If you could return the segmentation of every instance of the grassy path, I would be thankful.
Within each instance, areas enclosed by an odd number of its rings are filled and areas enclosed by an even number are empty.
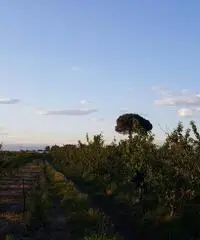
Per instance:
[[[98,190],[95,194],[94,190],[94,186],[95,186],[91,181],[87,182],[82,179],[82,178],[71,176],[66,176],[65,173],[55,166],[50,162],[48,162],[53,169],[64,176],[65,176],[65,181],[69,181],[73,182],[75,189],[79,192],[88,196],[88,202],[91,207],[105,213],[107,216],[111,218],[114,225],[115,232],[119,234],[120,234],[122,240],[134,240],[136,235],[135,232],[135,224],[132,215],[130,218],[130,212],[132,212],[132,209],[124,204],[122,202],[115,199],[111,196],[105,196],[104,194],[98,193]]]
[[[55,195],[59,197],[59,204],[64,212],[67,223],[68,238],[65,239],[78,240],[123,240],[114,230],[113,225],[109,218],[100,210],[92,207],[87,194],[84,194],[77,189],[73,182],[65,179],[64,175],[54,169],[49,165],[47,165],[47,169],[49,179],[52,185],[52,191]]]

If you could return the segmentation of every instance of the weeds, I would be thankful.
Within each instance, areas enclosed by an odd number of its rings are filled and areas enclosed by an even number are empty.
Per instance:
[[[15,240],[13,236],[14,235],[6,235],[5,238],[5,240]]]
[[[34,192],[29,197],[27,201],[27,207],[26,216],[26,220],[29,226],[36,228],[44,227],[46,223],[47,219],[48,212],[52,205],[51,195],[49,189],[48,184],[49,183],[45,182],[41,185],[41,182],[38,182],[37,186]]]
[[[64,177],[49,166],[48,170],[49,172],[49,178],[53,188],[56,194],[60,196],[61,204],[65,214],[70,235],[75,239],[84,239],[84,237],[89,235],[94,234],[102,236],[108,237],[109,235],[114,236],[113,225],[109,222],[105,220],[109,220],[104,214],[104,213],[98,210],[91,207],[86,194],[83,194],[77,190],[74,184],[70,181],[66,181]]]

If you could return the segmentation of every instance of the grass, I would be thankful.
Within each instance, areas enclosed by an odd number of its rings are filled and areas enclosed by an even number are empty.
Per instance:
[[[14,235],[9,235],[11,234],[5,236],[5,240],[15,240],[13,236]]]
[[[35,192],[28,197],[27,206],[26,216],[26,220],[29,226],[36,228],[43,227],[45,224],[47,220],[47,217],[49,209],[52,207],[52,196],[48,182],[45,181],[44,176],[43,176],[38,183],[37,188],[36,186]]]
[[[135,236],[135,226],[136,224],[135,219],[135,215],[134,217],[130,216],[130,213],[134,210],[131,205],[129,201],[123,198],[119,199],[117,199],[116,194],[106,195],[104,189],[105,191],[105,185],[101,182],[100,182],[98,178],[92,179],[94,180],[88,179],[90,180],[86,179],[86,182],[82,177],[76,176],[69,174],[70,175],[67,175],[71,181],[68,180],[68,182],[73,182],[74,186],[78,187],[79,191],[83,192],[88,198],[93,207],[101,209],[108,215],[111,216],[114,223],[117,227],[117,231],[120,231],[121,235],[126,235],[127,237],[134,236]],[[68,169],[64,169],[66,170],[63,170],[64,174],[69,173]],[[63,186],[64,190],[66,187]]]
[[[108,219],[103,212],[97,209],[92,208],[89,202],[88,195],[82,193],[77,190],[73,182],[65,180],[64,176],[56,171],[51,167],[49,166],[47,170],[49,179],[52,185],[52,189],[56,195],[60,197],[61,206],[64,211],[66,218],[70,236],[75,240],[82,239],[103,239],[107,240],[112,239],[119,239],[114,232],[112,223]]]

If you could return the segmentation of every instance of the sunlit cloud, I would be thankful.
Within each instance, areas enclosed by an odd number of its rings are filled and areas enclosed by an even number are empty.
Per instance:
[[[155,106],[156,105],[165,106],[177,106],[187,107],[193,108],[200,107],[200,94],[196,93],[193,93],[186,89],[184,89],[178,92],[175,92],[164,90],[159,89],[159,93],[163,96],[159,99],[154,101]]]
[[[200,106],[200,96],[196,95],[189,95],[189,94],[186,96],[181,96],[183,95],[176,96],[165,98],[159,100],[155,100],[155,105],[176,105],[176,106],[178,105],[195,107],[193,106]]]
[[[181,108],[183,109],[179,109],[177,112],[178,116],[183,117],[190,117],[194,115],[193,111],[191,109],[187,108]]]
[[[174,91],[159,87],[154,87],[153,90],[158,92],[161,96],[161,98],[157,100],[154,101],[154,104],[158,106],[173,106],[177,108],[178,108],[177,113],[179,117],[187,118],[191,117],[192,118],[199,117],[200,115],[200,93],[196,92],[192,92],[187,89],[183,89],[179,91]]]

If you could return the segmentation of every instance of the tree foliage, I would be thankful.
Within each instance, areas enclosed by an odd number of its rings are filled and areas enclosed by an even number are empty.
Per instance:
[[[144,118],[137,114],[127,113],[128,114],[124,114],[120,116],[119,116],[116,122],[117,124],[115,127],[115,129],[118,133],[127,134],[137,133],[142,130],[142,131],[147,132],[151,130],[152,130],[153,127],[149,120],[144,119]]]
[[[178,125],[172,132],[168,134],[164,143],[160,146],[156,145],[154,141],[154,135],[150,132],[149,134],[145,134],[133,128],[132,123],[137,115],[128,114],[119,117],[117,121],[116,131],[123,133],[128,133],[133,132],[137,133],[131,139],[123,140],[106,145],[101,134],[94,136],[92,140],[87,136],[86,144],[79,141],[77,145],[71,146],[66,145],[62,147],[55,146],[51,147],[50,152],[52,159],[52,163],[61,169],[68,176],[77,176],[82,179],[92,181],[93,192],[99,191],[104,195],[104,189],[110,189],[110,193],[113,197],[113,201],[120,198],[124,203],[132,206],[133,212],[129,214],[134,216],[139,228],[144,229],[140,231],[149,234],[158,234],[151,239],[163,239],[162,235],[160,236],[158,231],[153,231],[153,225],[157,229],[164,224],[166,237],[164,239],[168,239],[170,233],[173,239],[198,239],[195,237],[200,237],[200,230],[196,223],[200,220],[198,203],[200,198],[200,136],[196,124],[192,121],[189,129],[184,129],[183,123],[178,123]],[[142,173],[145,188],[138,192],[135,183],[131,181],[138,172]],[[145,131],[150,131],[152,127],[151,123],[147,120],[137,117],[137,120]],[[176,224],[174,229],[170,228],[169,222]],[[147,222],[151,225],[151,230],[148,232]],[[138,199],[140,193],[141,198]]]

